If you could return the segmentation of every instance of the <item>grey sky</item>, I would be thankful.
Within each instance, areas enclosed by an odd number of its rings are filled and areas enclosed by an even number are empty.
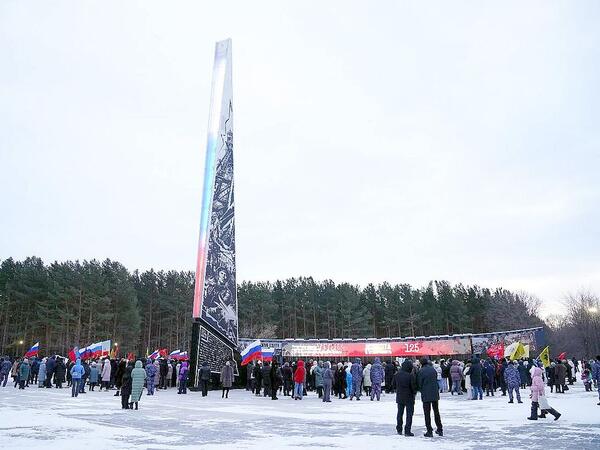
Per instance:
[[[597,177],[600,166],[600,2],[551,2],[207,2],[5,1],[0,2],[0,176],[2,191],[0,258],[38,255],[45,260],[113,258],[131,268],[194,269],[214,42],[231,36],[233,53],[238,281],[305,275],[360,283],[388,281],[421,285],[433,278],[526,290],[545,300],[544,313],[552,312],[565,293],[583,288],[600,291],[600,184]]]

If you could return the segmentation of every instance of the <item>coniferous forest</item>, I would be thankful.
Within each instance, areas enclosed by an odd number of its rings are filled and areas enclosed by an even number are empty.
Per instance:
[[[70,348],[108,339],[119,344],[120,351],[144,355],[158,348],[187,350],[190,342],[191,312],[194,287],[194,272],[160,271],[130,271],[116,261],[69,261],[46,264],[39,258],[31,257],[21,261],[6,258],[0,266],[0,354],[23,354],[35,341],[40,341],[42,353],[67,353]],[[366,286],[300,277],[272,282],[243,282],[238,285],[239,333],[240,337],[283,338],[338,338],[420,336],[483,332],[523,328],[545,325],[537,315],[540,300],[523,293],[516,293],[500,288],[491,289],[477,286],[451,285],[444,281],[432,281],[426,286],[418,288],[405,284],[394,285],[386,283]]]

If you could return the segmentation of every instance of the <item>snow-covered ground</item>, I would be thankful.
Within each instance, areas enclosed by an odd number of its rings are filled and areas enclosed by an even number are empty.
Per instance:
[[[600,449],[600,408],[597,393],[586,393],[579,381],[567,394],[549,394],[549,401],[563,416],[555,423],[551,417],[534,422],[526,420],[530,406],[528,394],[523,395],[524,404],[507,404],[507,397],[486,397],[481,401],[470,401],[465,398],[443,394],[440,405],[445,437],[423,438],[424,422],[421,402],[417,400],[412,428],[416,436],[411,438],[397,435],[395,428],[396,405],[394,396],[388,395],[380,402],[372,402],[365,398],[359,402],[333,399],[329,404],[322,403],[313,393],[300,402],[281,396],[278,401],[256,397],[244,390],[232,390],[229,399],[221,399],[220,392],[212,391],[204,399],[199,393],[177,394],[174,388],[151,397],[143,395],[139,411],[120,409],[120,398],[113,396],[114,392],[91,392],[71,399],[70,389],[40,389],[32,386],[21,392],[10,385],[0,389],[0,448],[82,450],[105,449],[173,449],[216,448],[267,449],[308,447],[359,448],[363,449],[398,448],[414,445],[424,449],[489,448],[505,448]]]

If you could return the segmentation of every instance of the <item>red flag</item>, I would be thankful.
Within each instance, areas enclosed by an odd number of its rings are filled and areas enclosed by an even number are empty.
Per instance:
[[[162,348],[164,349],[159,349],[159,356],[166,357],[168,355],[168,351],[167,348]]]
[[[486,352],[488,356],[493,358],[500,359],[504,357],[504,353],[505,349],[503,343],[497,343],[499,344],[494,344],[489,347]]]
[[[69,353],[68,356],[71,361],[74,362],[80,357],[80,353],[78,347],[74,347]]]
[[[127,360],[131,361],[134,360],[135,360],[135,354],[133,352],[129,352],[127,355]]]
[[[566,352],[563,352],[558,355],[558,359],[562,361],[562,360],[566,359]]]

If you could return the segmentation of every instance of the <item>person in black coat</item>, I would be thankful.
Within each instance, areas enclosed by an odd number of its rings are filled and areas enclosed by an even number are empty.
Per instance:
[[[443,436],[443,429],[438,405],[439,399],[439,386],[437,380],[437,372],[426,357],[420,360],[422,366],[417,375],[417,387],[421,394],[421,398],[423,405],[426,427],[427,431],[424,436],[429,437],[433,437],[433,429],[431,425],[431,409],[433,409],[436,426],[436,434]]]
[[[473,358],[471,366],[467,374],[470,375],[471,386],[473,395],[472,396],[472,400],[476,400],[478,396],[481,401],[483,397],[482,380],[482,367],[479,358]]]
[[[122,387],[123,381],[123,377],[125,374],[127,367],[126,362],[123,358],[118,364],[115,375],[115,384],[117,391],[114,396],[118,396],[120,395],[120,391]],[[112,372],[111,375],[112,377]]]
[[[394,364],[390,359],[385,365],[384,371],[385,375],[385,393],[389,393],[393,391],[393,383],[394,375],[396,371],[396,368]]]
[[[282,383],[282,377],[281,370],[277,364],[274,360],[271,365],[271,369],[269,374],[271,386],[271,400],[278,400],[277,393]]]
[[[133,409],[133,404],[129,402],[129,398],[131,394],[132,390],[132,379],[131,374],[134,366],[130,362],[128,366],[124,369],[120,384],[122,409]]]
[[[417,390],[416,377],[414,373],[412,360],[406,359],[402,364],[401,369],[394,376],[393,383],[396,391],[397,415],[397,422],[396,429],[398,434],[403,434],[403,416],[405,408],[406,410],[406,423],[404,427],[404,436],[415,436],[411,431],[412,423],[412,419],[414,412],[415,397]]]
[[[56,387],[57,388],[62,388],[62,383],[66,382],[65,381],[66,369],[65,363],[64,363],[62,358],[58,357],[60,358],[56,358],[54,372],[54,379]]]
[[[54,374],[56,365],[56,360],[54,356],[52,356],[47,360],[46,367],[46,379],[45,384],[46,388],[51,388],[52,386],[52,378]]]
[[[340,363],[338,363],[338,366],[335,372],[334,377],[334,383],[335,393],[337,394],[339,399],[347,399],[346,390],[346,372],[344,366]]]
[[[116,379],[116,375],[118,367],[118,365],[117,361],[113,358],[110,361],[111,371],[109,387],[111,388],[115,387]]]
[[[211,371],[209,367],[207,361],[203,362],[199,372],[200,383],[201,385],[202,395],[203,397],[207,396],[208,386],[211,376]]]
[[[260,362],[256,362],[258,363],[254,366],[255,389],[255,395],[259,397],[261,389],[262,383],[262,368]]]
[[[166,390],[167,388],[168,363],[168,362],[165,358],[161,358],[159,361],[159,370],[160,374],[159,381],[159,389],[163,389]]]
[[[264,389],[264,393],[263,396],[266,397],[266,396],[271,394],[271,383],[270,372],[271,368],[269,364],[269,362],[265,362],[261,370],[262,374],[262,384]]]
[[[281,370],[283,379],[283,392],[284,396],[290,396],[293,389],[293,373],[291,368],[288,362],[286,362]]]

